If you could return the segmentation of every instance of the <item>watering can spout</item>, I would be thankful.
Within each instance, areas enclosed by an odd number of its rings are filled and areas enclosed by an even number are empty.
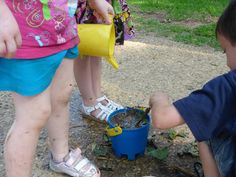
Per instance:
[[[111,56],[110,57],[106,57],[106,61],[112,65],[114,69],[118,69],[119,67],[119,65],[116,60],[115,57]]]

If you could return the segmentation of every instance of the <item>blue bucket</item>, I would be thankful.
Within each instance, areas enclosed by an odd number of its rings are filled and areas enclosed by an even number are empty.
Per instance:
[[[113,130],[114,128],[114,135],[107,135],[111,136],[112,148],[114,152],[114,154],[118,157],[127,156],[128,160],[135,160],[135,158],[139,155],[144,155],[147,144],[148,135],[150,124],[150,118],[148,114],[146,115],[147,123],[137,128],[133,128],[121,129],[120,127],[116,127],[116,125],[113,125],[112,120],[117,114],[122,113],[127,113],[127,111],[131,108],[124,108],[126,109],[121,109],[113,112],[108,118],[109,129]],[[135,109],[135,111],[143,111],[139,109]]]

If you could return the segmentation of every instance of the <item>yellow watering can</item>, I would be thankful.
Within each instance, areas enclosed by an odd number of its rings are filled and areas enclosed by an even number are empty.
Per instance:
[[[119,66],[114,56],[115,42],[115,29],[113,21],[110,25],[104,24],[79,24],[78,27],[78,33],[80,40],[80,44],[78,45],[81,56],[82,55],[94,56],[105,57],[108,62],[117,70]]]

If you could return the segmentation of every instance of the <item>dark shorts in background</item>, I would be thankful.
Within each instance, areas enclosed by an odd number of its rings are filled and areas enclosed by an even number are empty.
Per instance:
[[[219,170],[221,175],[221,177],[234,177],[235,165],[236,157],[236,138],[233,136],[231,136],[226,134],[222,134],[216,138],[210,140],[208,143],[209,146],[212,151],[213,155],[215,159]]]

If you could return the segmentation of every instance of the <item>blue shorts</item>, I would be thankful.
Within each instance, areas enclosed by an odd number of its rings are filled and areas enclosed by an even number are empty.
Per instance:
[[[212,139],[209,142],[208,140],[208,144],[212,152],[218,167],[221,177],[231,177],[234,170],[233,170],[235,166],[236,161],[235,156],[236,158],[236,138],[232,136],[226,134],[222,134],[216,138]]]
[[[12,91],[24,96],[33,96],[42,92],[49,86],[54,76],[57,69],[61,63],[64,58],[77,58],[79,52],[77,46],[46,57],[34,59],[14,59],[16,58],[10,59],[0,58],[0,91]]]

